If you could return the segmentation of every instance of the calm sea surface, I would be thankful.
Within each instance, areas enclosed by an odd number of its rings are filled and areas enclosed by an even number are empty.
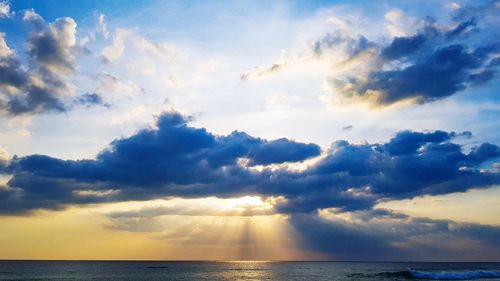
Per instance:
[[[349,262],[199,262],[125,261],[0,261],[0,280],[286,280],[290,281],[297,280],[415,280],[437,279],[458,280],[500,280],[500,263],[371,263]]]

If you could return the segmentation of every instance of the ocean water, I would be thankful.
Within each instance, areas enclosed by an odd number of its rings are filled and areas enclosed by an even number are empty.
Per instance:
[[[359,280],[365,281],[374,280],[428,280],[432,279],[453,280],[500,280],[500,263],[374,263],[352,262],[213,262],[157,261],[0,261],[0,280],[133,280],[137,281],[142,280],[285,280],[289,281],[302,280],[312,281],[323,280],[340,280],[344,281]]]

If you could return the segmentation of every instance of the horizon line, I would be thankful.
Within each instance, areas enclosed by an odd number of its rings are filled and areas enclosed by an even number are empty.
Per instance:
[[[207,259],[183,259],[171,260],[167,259],[163,260],[157,259],[14,259],[6,259],[0,258],[0,262],[17,261],[38,261],[42,262],[46,261],[61,262],[219,262],[223,263],[240,262],[244,263],[245,262],[252,263],[250,262],[261,263],[266,263],[293,262],[310,262],[355,263],[500,263],[500,261],[423,261],[419,260],[413,261],[409,261],[401,260],[403,261],[391,260],[380,261],[374,260],[225,260],[221,259],[219,260],[215,259],[211,260]]]

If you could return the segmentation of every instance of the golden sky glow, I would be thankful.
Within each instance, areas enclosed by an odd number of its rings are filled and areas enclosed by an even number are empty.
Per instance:
[[[81,207],[71,207],[63,211],[39,211],[33,216],[0,217],[0,223],[5,231],[0,232],[0,257],[7,259],[123,259],[180,260],[184,259],[207,260],[283,260],[306,259],[316,260],[332,258],[322,254],[300,250],[302,239],[289,223],[287,216],[274,213],[273,205],[276,200],[284,200],[279,198],[262,198],[255,196],[245,196],[240,198],[221,199],[213,197],[197,199],[186,199],[176,198],[104,204]],[[380,203],[377,207],[405,213],[415,217],[427,217],[437,219],[451,219],[459,221],[498,225],[500,210],[500,187],[483,190],[475,190],[465,193],[458,193],[442,196],[428,196],[413,199]]]
[[[7,259],[156,259],[180,260],[184,259],[207,260],[282,260],[305,259],[325,259],[325,255],[297,250],[301,239],[287,221],[287,216],[274,214],[269,200],[262,200],[258,197],[247,196],[228,200],[215,198],[154,200],[142,202],[127,202],[70,208],[64,211],[41,211],[33,216],[11,217],[0,217],[2,228],[8,230],[0,232],[0,257]],[[150,210],[172,212],[172,214],[162,214],[153,217]],[[132,217],[134,212],[143,212],[143,217]]]
[[[438,196],[431,196],[419,197],[409,200],[390,201],[378,204],[377,207],[384,208],[404,213],[414,217],[426,217],[436,219],[445,219],[454,220],[462,222],[468,222],[495,225],[500,225],[500,186],[488,189],[474,190],[463,193],[455,193]]]

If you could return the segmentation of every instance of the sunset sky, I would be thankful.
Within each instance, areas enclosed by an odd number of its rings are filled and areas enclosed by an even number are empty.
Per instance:
[[[500,1],[201,1],[21,0],[0,2],[0,259],[298,260],[500,261],[500,40]]]

